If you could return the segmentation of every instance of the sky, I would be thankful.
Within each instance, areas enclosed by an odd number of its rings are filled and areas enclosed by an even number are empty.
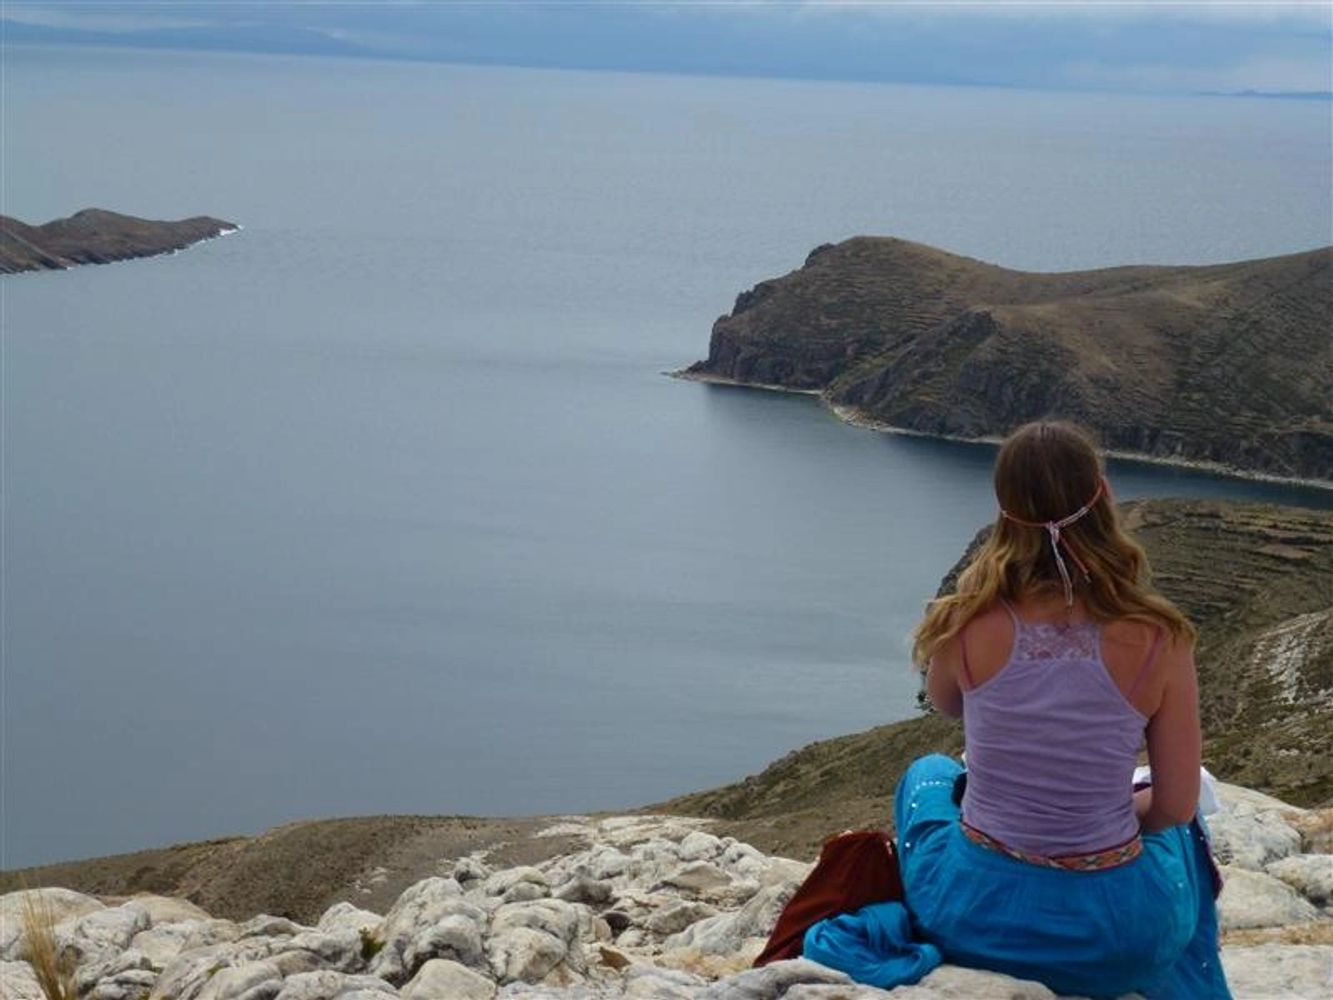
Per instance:
[[[456,0],[354,2],[223,0],[123,3],[76,0],[4,3],[0,3],[2,44],[84,44],[350,56],[587,69],[1165,93],[1221,93],[1328,94],[1333,92],[1333,0],[1295,2],[1221,2],[1217,0],[1061,2],[982,0]]]

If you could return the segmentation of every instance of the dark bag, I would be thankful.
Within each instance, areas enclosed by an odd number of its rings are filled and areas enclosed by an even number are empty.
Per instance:
[[[815,867],[785,906],[765,947],[753,964],[757,967],[775,961],[801,957],[804,936],[809,927],[823,919],[858,910],[869,904],[903,900],[903,889],[896,852],[892,838],[880,831],[855,831],[836,836],[825,842]]]

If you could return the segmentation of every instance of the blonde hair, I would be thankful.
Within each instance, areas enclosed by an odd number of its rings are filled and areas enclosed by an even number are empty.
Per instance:
[[[1173,638],[1193,641],[1195,628],[1178,608],[1151,586],[1145,550],[1126,533],[1104,482],[1104,467],[1099,453],[1085,432],[1065,422],[1034,422],[1018,428],[1004,442],[995,461],[994,486],[1001,512],[977,553],[958,578],[955,592],[932,601],[913,635],[913,660],[922,669],[971,619],[1003,598],[1011,602],[1063,588],[1053,540],[1045,524],[1060,521],[1087,505],[1087,513],[1061,529],[1058,543],[1079,569],[1071,575],[1090,616],[1099,621],[1136,620],[1164,627]]]

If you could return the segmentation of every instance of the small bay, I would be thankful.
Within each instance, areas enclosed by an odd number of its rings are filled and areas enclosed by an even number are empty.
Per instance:
[[[695,384],[662,375],[706,354],[709,326],[743,288],[798,266],[813,246],[859,233],[897,235],[1021,269],[1058,270],[1132,263],[1205,263],[1291,252],[1330,242],[1330,140],[1327,104],[628,75],[340,60],[12,47],[6,51],[5,213],[36,223],[93,205],[158,219],[213,214],[244,230],[165,258],[3,278],[3,868],[244,832],[299,818],[376,813],[520,814],[630,807],[739,778],[800,744],[912,715],[916,688],[905,640],[924,603],[977,527],[994,516],[988,447],[879,434],[842,424],[809,397]],[[1118,461],[1110,469],[1117,495],[1226,497],[1331,508],[1333,493]]]

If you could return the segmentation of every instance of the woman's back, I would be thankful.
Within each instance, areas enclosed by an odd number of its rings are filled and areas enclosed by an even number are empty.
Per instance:
[[[996,613],[982,614],[958,637],[969,779],[962,809],[965,823],[1011,848],[1044,857],[1086,854],[1124,845],[1138,834],[1130,781],[1154,696],[1153,670],[1161,632],[1129,622],[1102,626],[1078,613],[1058,621],[1027,620],[1025,614],[1042,608],[1017,610],[1004,602]],[[1145,632],[1151,633],[1146,650],[1139,647]]]

